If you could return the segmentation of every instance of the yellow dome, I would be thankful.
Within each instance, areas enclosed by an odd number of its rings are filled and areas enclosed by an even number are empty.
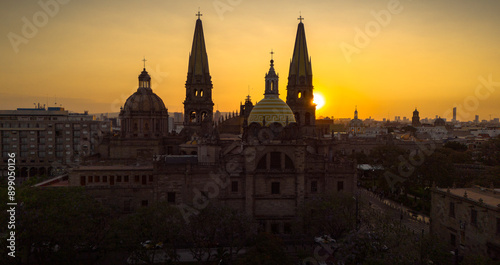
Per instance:
[[[276,122],[281,124],[282,126],[286,126],[288,121],[288,123],[296,122],[292,111],[288,105],[282,100],[278,97],[271,97],[266,95],[266,97],[257,103],[252,110],[249,116],[248,120],[248,124],[255,122],[260,123],[258,124],[263,125],[263,121],[265,116],[265,125],[268,126],[272,123]]]

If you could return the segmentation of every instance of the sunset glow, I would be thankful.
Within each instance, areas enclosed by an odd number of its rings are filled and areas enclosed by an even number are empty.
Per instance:
[[[324,98],[320,93],[316,92],[314,92],[314,101],[313,101],[316,105],[316,109],[318,110],[322,108],[325,104],[326,103]]]
[[[201,10],[210,70],[212,78],[214,107],[221,111],[235,111],[248,94],[255,100],[262,96],[263,75],[269,68],[269,51],[273,48],[276,73],[280,74],[281,95],[285,98],[285,91],[300,10],[303,19],[312,66],[314,87],[329,87],[321,94],[329,103],[320,108],[323,115],[339,117],[352,117],[352,105],[362,105],[366,114],[378,119],[397,116],[410,117],[414,108],[418,107],[422,117],[444,116],[450,120],[450,110],[457,105],[462,119],[470,119],[477,115],[483,118],[500,116],[497,104],[500,100],[500,93],[496,92],[480,99],[473,109],[467,107],[469,97],[474,97],[475,88],[483,84],[480,80],[489,80],[494,83],[500,82],[500,37],[498,33],[500,2],[491,0],[481,1],[399,1],[396,10],[388,11],[388,1],[230,1],[106,1],[106,7],[99,1],[64,1],[53,14],[43,16],[35,15],[46,11],[35,1],[2,1],[0,5],[2,41],[0,41],[0,56],[3,60],[0,70],[0,94],[2,109],[14,109],[20,107],[31,107],[37,102],[51,106],[63,104],[64,108],[77,112],[88,110],[92,113],[118,112],[128,96],[137,89],[137,78],[143,67],[142,58],[146,57],[146,69],[152,75],[152,90],[162,98],[170,112],[183,111],[188,60],[198,8]],[[213,6],[219,2],[229,5],[222,9]],[[390,18],[379,14],[392,11]],[[51,18],[46,21],[32,21],[44,17]]]

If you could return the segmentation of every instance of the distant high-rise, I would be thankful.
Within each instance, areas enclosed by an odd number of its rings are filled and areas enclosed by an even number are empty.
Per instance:
[[[475,115],[475,120],[474,121],[475,123],[479,123],[479,115]]]
[[[451,121],[456,122],[457,121],[456,117],[457,113],[457,109],[455,106],[453,109],[453,120]]]
[[[417,127],[421,126],[420,120],[419,113],[416,107],[415,110],[413,113],[412,121],[412,125],[413,127]]]

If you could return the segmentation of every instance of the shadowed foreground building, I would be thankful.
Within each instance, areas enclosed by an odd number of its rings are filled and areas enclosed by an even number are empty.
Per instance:
[[[488,189],[478,187],[474,188],[441,189],[437,188],[432,190],[431,227],[431,233],[448,242],[450,250],[458,250],[459,255],[479,255],[488,256],[495,260],[500,260],[500,189]]]
[[[275,71],[273,59],[265,80],[265,97],[253,106],[249,98],[239,115],[221,122],[213,120],[212,84],[208,64],[201,20],[198,18],[189,61],[186,89],[184,130],[179,134],[165,134],[168,130],[165,122],[168,117],[163,101],[152,92],[145,68],[139,77],[139,90],[127,100],[120,116],[123,125],[121,135],[104,139],[98,159],[90,159],[70,173],[69,186],[84,186],[94,197],[119,211],[126,212],[160,201],[166,201],[176,205],[188,216],[193,210],[205,207],[207,199],[214,200],[240,210],[255,218],[264,230],[276,233],[291,233],[291,220],[295,217],[305,201],[320,194],[343,191],[353,193],[356,189],[356,166],[354,162],[334,155],[335,143],[333,139],[324,139],[315,135],[315,106],[312,102],[312,72],[307,50],[303,22],[299,23],[296,42],[290,68],[287,103],[279,98],[278,77]],[[224,127],[229,125],[235,133],[222,133]]]

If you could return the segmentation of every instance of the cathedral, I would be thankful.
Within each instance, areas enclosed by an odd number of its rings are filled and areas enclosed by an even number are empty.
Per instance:
[[[83,187],[98,200],[120,212],[127,213],[160,201],[166,201],[178,207],[185,216],[205,207],[208,201],[215,201],[237,209],[254,218],[262,230],[279,234],[291,233],[291,224],[304,202],[322,194],[336,192],[355,193],[356,186],[356,163],[337,153],[335,139],[317,131],[315,123],[315,105],[313,101],[313,80],[311,60],[308,54],[304,24],[301,17],[298,27],[289,69],[286,102],[280,99],[279,78],[275,71],[273,57],[263,83],[264,97],[254,105],[248,95],[239,112],[227,118],[218,118],[214,116],[212,93],[218,93],[213,89],[203,31],[202,21],[198,15],[189,59],[185,90],[183,130],[179,133],[169,133],[168,122],[168,111],[162,99],[154,93],[149,74],[144,67],[138,78],[138,89],[126,101],[120,112],[121,128],[120,135],[108,135],[98,148],[98,154],[88,158],[70,172],[69,185]]]

